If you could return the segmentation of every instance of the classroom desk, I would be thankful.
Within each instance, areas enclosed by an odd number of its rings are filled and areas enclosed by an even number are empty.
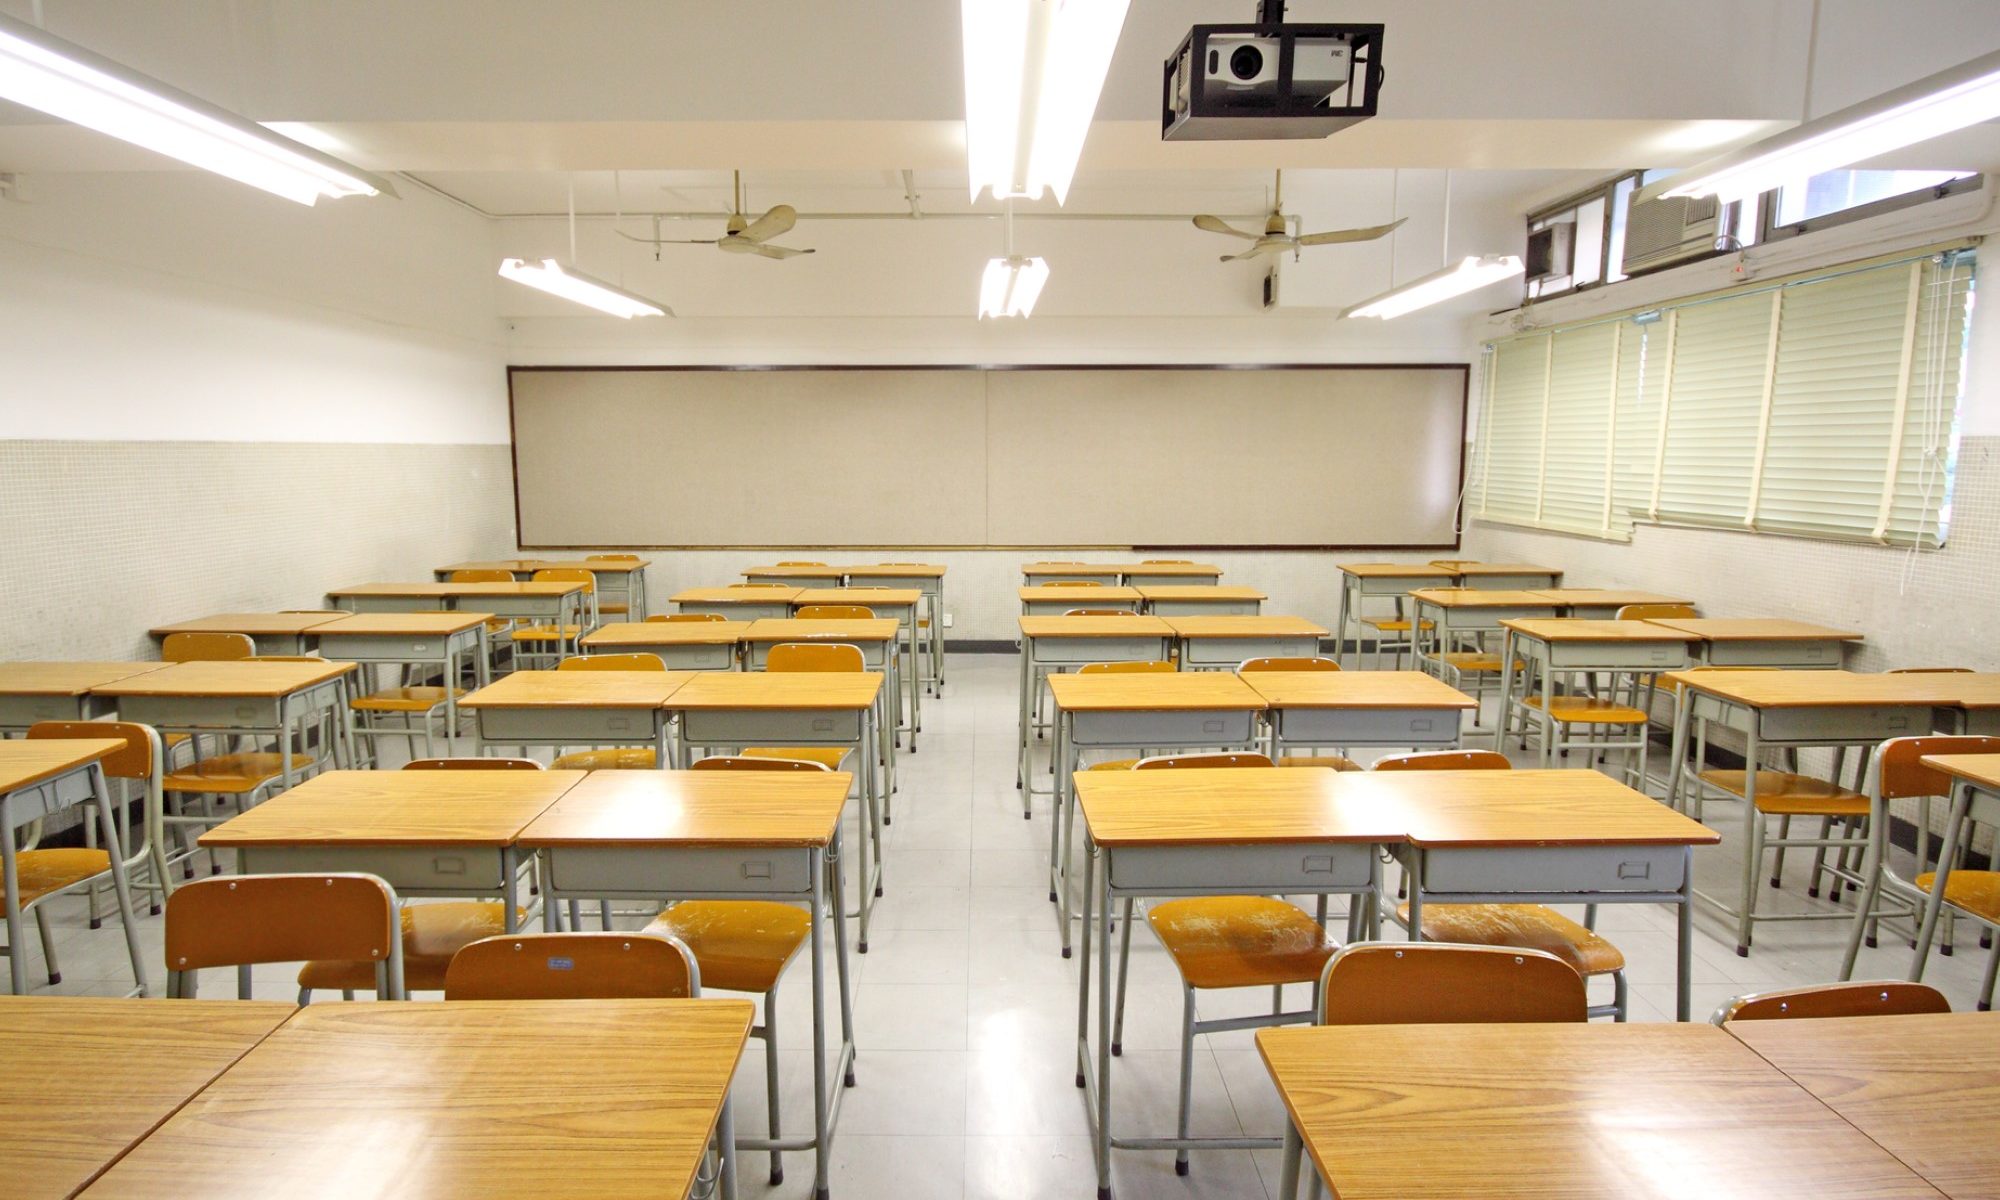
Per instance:
[[[267,662],[221,661],[180,663],[96,687],[95,693],[115,700],[121,719],[153,726],[163,737],[169,733],[242,735],[276,744],[282,788],[294,786],[297,767],[294,750],[312,719],[331,710],[336,716],[336,735],[328,748],[334,767],[354,762],[349,686],[357,666],[348,662]]]
[[[525,581],[538,571],[552,569],[581,569],[591,571],[595,579],[600,601],[609,594],[627,604],[626,617],[642,621],[646,615],[645,570],[652,563],[647,559],[593,560],[559,560],[523,558],[456,563],[434,569],[434,575],[438,582],[447,582],[452,574],[461,570],[504,570]]]
[[[1260,1028],[1254,1040],[1288,1113],[1278,1198],[1297,1200],[1303,1148],[1340,1200],[1515,1200],[1561,1195],[1566,1200],[1675,1200],[1695,1196],[1799,1200],[1939,1200],[1907,1167],[1725,1032],[1710,1025],[1578,1024],[1345,1026]],[[1814,1026],[1816,1021],[1766,1021],[1736,1026]]]
[[[662,772],[596,772],[543,813],[522,834],[520,844],[542,856],[551,917],[559,900],[643,899],[780,901],[804,905],[812,916],[808,944],[813,1000],[814,1134],[804,1139],[738,1138],[738,1151],[815,1149],[815,1188],[824,1196],[843,1087],[829,1085],[823,956],[830,892],[841,897],[841,819],[852,777],[845,772],[805,773],[666,771]],[[841,1037],[833,1072],[854,1087],[852,1009],[844,920],[833,925]]]
[[[502,898],[506,931],[514,932],[519,906],[517,837],[531,821],[586,777],[582,771],[340,771],[322,774],[201,834],[202,847],[236,850],[241,873],[360,872],[383,877],[400,897]]]
[[[1023,586],[1033,586],[1047,580],[1073,580],[1096,583],[1108,587],[1121,585],[1124,577],[1124,567],[1119,564],[1095,563],[1030,562],[1021,567]]]
[[[1326,628],[1299,616],[1174,616],[1166,619],[1178,642],[1180,670],[1185,671],[1218,670],[1234,671],[1244,660],[1260,657],[1311,657],[1317,655],[1321,639],[1329,633]]]
[[[1628,589],[1550,587],[1532,590],[1539,596],[1555,600],[1563,606],[1563,616],[1577,619],[1614,620],[1619,609],[1629,605],[1694,605],[1696,601],[1683,595],[1674,595]]]
[[[1060,616],[1073,609],[1119,609],[1138,613],[1144,603],[1138,589],[1106,585],[1084,587],[1052,585],[1035,585],[1018,588],[1022,616]]]
[[[84,803],[97,809],[103,848],[107,849],[114,888],[139,996],[147,994],[146,975],[136,933],[121,832],[123,813],[115,813],[100,760],[126,746],[122,738],[97,739],[28,739],[0,740],[0,889],[0,901],[4,901],[11,993],[19,997],[27,992],[27,965],[30,954],[12,838],[16,830],[36,820]]]
[[[781,585],[740,588],[689,588],[675,593],[670,599],[680,612],[718,614],[734,621],[753,621],[758,619],[790,617],[793,600],[803,589]]]
[[[1261,611],[1261,605],[1268,597],[1266,593],[1253,587],[1212,585],[1149,585],[1136,588],[1145,604],[1145,611],[1160,617],[1187,616],[1257,616]]]
[[[754,622],[743,620],[726,621],[676,622],[620,622],[604,624],[582,638],[582,645],[589,654],[651,653],[659,656],[670,671],[735,670],[738,664],[737,647]]]
[[[1702,618],[1698,619],[1662,618],[1651,622],[1694,635],[1700,639],[1698,649],[1701,663],[1714,666],[1766,666],[1793,669],[1840,668],[1847,643],[1863,641],[1863,634],[1783,619]]]
[[[947,569],[944,565],[909,563],[850,564],[844,568],[849,586],[916,587],[925,594],[929,627],[930,681],[940,689],[943,682],[944,650],[944,601],[943,584]]]
[[[740,573],[748,582],[778,583],[802,589],[837,588],[843,586],[846,571],[843,567],[828,565],[766,565],[747,568]]]
[[[512,673],[460,699],[459,706],[474,713],[476,735],[481,754],[489,744],[515,745],[642,746],[654,749],[656,767],[672,765],[667,700],[687,681],[705,673],[694,672],[525,670]]]
[[[110,1169],[84,1194],[94,1199],[172,1195],[323,1197],[476,1195],[494,1200],[562,1195],[620,1198],[685,1196],[713,1133],[730,1130],[727,1092],[755,1013],[751,1002],[740,999],[539,1001],[321,1004],[299,1009]]]
[[[1109,1197],[1112,1149],[1271,1148],[1280,1144],[1277,1137],[1196,1138],[1115,1136],[1111,1131],[1112,904],[1137,898],[1212,895],[1350,895],[1349,937],[1374,930],[1379,848],[1400,839],[1400,828],[1381,813],[1334,786],[1337,777],[1356,773],[1274,768],[1077,772],[1075,792],[1087,832],[1078,1009],[1076,1084],[1086,1092],[1100,1197]],[[1096,944],[1097,1040],[1090,1039],[1093,938]]]
[[[1725,1030],[1946,1196],[2000,1198],[2000,1194],[2000,1011],[1941,1014],[1731,1022]]]
[[[893,617],[879,617],[866,619],[763,619],[752,623],[744,634],[746,669],[765,670],[771,646],[788,642],[852,644],[862,652],[864,668],[885,673],[887,679],[882,694],[884,701],[900,697],[902,662],[895,646],[900,626]],[[885,769],[885,796],[895,792],[894,720],[884,704],[876,716],[878,755]]]
[[[1515,563],[1489,563],[1466,560],[1434,560],[1434,564],[1451,563],[1447,568],[1460,580],[1463,587],[1502,590],[1529,590],[1557,588],[1561,586],[1564,571],[1535,564]]]
[[[335,605],[357,613],[420,612],[455,609],[465,611],[475,610],[492,616],[562,629],[568,626],[585,626],[590,606],[581,582],[527,582],[505,583],[378,583],[349,586],[326,593]],[[558,639],[555,653],[558,660],[568,655],[568,639]]]
[[[322,656],[332,661],[353,662],[360,667],[356,692],[366,694],[370,686],[365,678],[368,665],[437,666],[445,692],[445,718],[447,753],[456,753],[459,734],[458,707],[463,662],[469,657],[477,687],[489,683],[489,659],[486,623],[491,614],[471,612],[427,613],[367,613],[333,619],[312,629]]]
[[[907,679],[892,678],[890,695],[894,705],[897,729],[909,732],[911,753],[916,753],[917,734],[921,731],[921,696],[917,681],[917,611],[923,592],[916,588],[803,588],[792,603],[793,617],[802,608],[814,605],[854,605],[868,607],[876,617],[893,617],[906,638],[908,671],[898,671],[898,675],[907,675]]]
[[[1467,588],[1421,588],[1410,592],[1413,607],[1412,656],[1415,667],[1455,685],[1463,677],[1452,656],[1458,640],[1469,640],[1482,651],[1488,638],[1503,631],[1503,622],[1514,619],[1555,617],[1561,606],[1530,590]],[[1422,634],[1425,621],[1431,625],[1428,637]],[[1504,712],[1496,730],[1505,726]],[[1435,640],[1436,654],[1427,649]]]
[[[1054,754],[1055,793],[1050,834],[1051,900],[1058,903],[1062,957],[1071,956],[1069,866],[1073,844],[1074,806],[1067,802],[1067,786],[1084,750],[1184,750],[1252,747],[1257,739],[1257,720],[1265,705],[1262,697],[1235,675],[1212,672],[1175,672],[1155,674],[1057,674],[1048,680],[1055,707],[1056,731]]]
[[[1510,618],[1502,621],[1500,728],[1503,739],[1513,728],[1514,717],[1520,716],[1524,736],[1530,724],[1541,719],[1540,710],[1526,703],[1538,678],[1545,692],[1552,692],[1568,678],[1591,673],[1645,676],[1689,667],[1694,636],[1648,622],[1582,618]],[[1547,767],[1552,757],[1553,737],[1542,737],[1542,763]],[[1518,680],[1521,696],[1514,695]]]
[[[93,689],[124,679],[158,670],[170,665],[160,662],[0,662],[0,735],[25,733],[31,725],[44,721],[86,721],[111,717],[116,711],[115,701]]]
[[[1120,583],[1129,587],[1182,585],[1203,582],[1212,585],[1218,583],[1223,571],[1220,566],[1200,563],[1140,563],[1122,564]]]
[[[312,650],[312,631],[317,627],[338,619],[338,614],[318,613],[229,613],[158,626],[148,631],[154,639],[163,639],[175,633],[239,633],[251,636],[257,655],[302,655]]]
[[[1335,785],[1394,822],[1407,838],[1398,849],[1409,885],[1408,930],[1419,941],[1424,903],[1667,904],[1678,908],[1677,1020],[1689,1020],[1692,945],[1693,846],[1719,844],[1719,834],[1597,771],[1551,770],[1417,772],[1313,772],[1333,776]]]
[[[1917,941],[1909,978],[1920,982],[1926,966],[1948,883],[1959,853],[1963,826],[1968,818],[1989,827],[2000,826],[2000,754],[1923,755],[1921,763],[1943,773],[1953,781],[1951,800],[1931,889],[1925,894]],[[1869,873],[1870,884],[1864,892],[1862,917],[1873,907],[1879,887],[1879,874]],[[1990,974],[1987,980],[1989,992],[1992,981]]]
[[[1955,732],[1974,735],[1991,736],[2000,735],[2000,673],[1968,672],[1949,672],[1948,685],[1955,706],[1945,714]]]
[[[1030,765],[1032,735],[1040,730],[1036,717],[1044,678],[1050,673],[1094,662],[1113,661],[1167,661],[1174,634],[1170,624],[1161,618],[1134,615],[1126,616],[1075,617],[1059,616],[1019,617],[1022,638],[1019,679],[1017,788],[1023,791],[1023,819],[1032,817],[1032,796],[1039,793],[1032,785]]]
[[[1430,676],[1416,671],[1289,672],[1259,671],[1244,673],[1240,678],[1264,699],[1273,759],[1283,758],[1288,750],[1301,747],[1446,749],[1458,747],[1464,714],[1477,708],[1476,700]]]
[[[124,999],[60,996],[0,997],[0,1179],[13,1200],[57,1200],[74,1194],[297,1010],[289,1003],[191,1000],[169,1004],[138,1003]]]
[[[1336,566],[1341,575],[1336,624],[1334,630],[1336,660],[1342,660],[1350,631],[1354,632],[1357,657],[1365,599],[1372,597],[1388,598],[1394,602],[1396,618],[1404,618],[1403,599],[1416,588],[1451,586],[1457,578],[1449,569],[1432,564],[1386,563],[1343,563]]]

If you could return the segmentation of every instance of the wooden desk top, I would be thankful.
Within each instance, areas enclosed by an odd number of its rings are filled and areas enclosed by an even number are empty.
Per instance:
[[[1706,641],[1773,641],[1799,640],[1806,641],[1831,640],[1860,641],[1865,637],[1861,633],[1836,629],[1809,623],[1782,619],[1700,618],[1659,618],[1650,622],[1699,636]]]
[[[72,1195],[296,1011],[291,1003],[200,1000],[171,1002],[63,996],[0,996],[0,1182],[0,1189],[17,1200],[51,1200]]]
[[[787,585],[775,585],[741,588],[688,588],[675,593],[669,598],[672,603],[695,603],[712,605],[735,604],[767,604],[788,602],[805,590]],[[828,589],[812,589],[817,592]]]
[[[1030,562],[1022,565],[1021,573],[1025,575],[1046,575],[1061,576],[1065,574],[1089,574],[1093,575],[1122,574],[1126,568],[1126,564],[1104,563]]]
[[[853,777],[845,772],[664,771],[596,771],[529,823],[519,836],[522,844],[530,847],[597,845],[825,847],[834,837]]]
[[[1836,670],[1794,669],[1786,670],[1719,670],[1669,672],[1661,679],[1752,708],[1912,705],[1952,706],[1958,701],[1949,675],[1858,673]]]
[[[317,613],[227,613],[158,626],[148,631],[150,636],[160,638],[183,632],[212,632],[241,633],[253,636],[295,635],[339,619],[339,614]]]
[[[794,607],[810,604],[873,605],[897,607],[913,606],[920,601],[924,593],[921,588],[861,588],[803,588],[791,599]]]
[[[1454,571],[1432,564],[1384,563],[1349,563],[1337,564],[1337,569],[1345,574],[1361,578],[1412,577],[1447,579],[1456,577]]]
[[[1174,631],[1166,620],[1159,617],[1135,615],[1077,617],[1063,616],[1021,616],[1018,620],[1023,636],[1030,639],[1045,638],[1065,638],[1144,637],[1166,639],[1174,636]]]
[[[1126,575],[1205,577],[1218,578],[1224,573],[1220,566],[1203,563],[1158,563],[1134,562],[1119,565],[1119,570]]]
[[[1293,1121],[1335,1195],[1344,1200],[1536,1200],[1662,1200],[1701,1196],[1790,1200],[1927,1198],[1938,1196],[1895,1159],[1721,1030],[1704,1024],[1576,1024],[1286,1027],[1259,1029],[1255,1041]]]
[[[1285,615],[1216,615],[1212,616],[1175,616],[1163,618],[1179,638],[1326,637],[1329,631],[1317,623],[1301,617]]]
[[[751,623],[741,639],[745,641],[759,643],[802,642],[891,642],[896,640],[899,622],[891,616],[865,619],[760,619]]]
[[[124,748],[125,741],[114,738],[91,738],[87,739],[0,739],[0,795],[5,795],[33,785]],[[0,837],[8,832],[0,829]]]
[[[1985,709],[2000,707],[2000,673],[1968,673],[1952,672],[1946,676],[1958,706],[1970,709]]]
[[[301,1009],[97,1181],[89,1197],[221,1196],[240,1197],[478,1196],[496,1199],[565,1195],[604,1198],[682,1196],[691,1184],[754,1016],[747,999],[322,1004]]]
[[[0,663],[0,695],[57,695],[80,696],[111,682],[162,669],[171,664],[159,662],[14,662]]]
[[[1253,671],[1239,676],[1273,708],[1376,709],[1477,709],[1477,700],[1420,671],[1305,671],[1301,672]]]
[[[1055,674],[1048,679],[1057,708],[1074,712],[1156,711],[1256,711],[1265,708],[1264,698],[1232,673],[1207,671],[1165,673]]]
[[[604,624],[582,638],[582,645],[596,651],[629,647],[733,644],[741,640],[753,623],[746,621],[676,621],[672,622],[619,622]]]
[[[1724,1029],[1919,1175],[1950,1197],[2000,1197],[2000,1037],[2000,1012],[1964,1012],[1947,1014],[1733,1022]]]
[[[1018,588],[1017,593],[1021,602],[1073,602],[1080,607],[1091,607],[1090,601],[1104,603],[1134,603],[1143,599],[1140,590],[1131,587],[1090,586],[1032,585]]]
[[[1548,599],[1539,592],[1525,590],[1460,588],[1423,588],[1412,590],[1409,594],[1413,599],[1446,608],[1521,607],[1554,609],[1560,606],[1560,602]]]
[[[1268,600],[1268,594],[1254,587],[1234,585],[1146,585],[1134,589],[1147,601],[1187,601]]]
[[[1448,560],[1458,564],[1449,569],[1455,574],[1464,577],[1522,574],[1547,574],[1559,580],[1563,574],[1562,570],[1535,564],[1515,563],[1489,563],[1466,560]]]
[[[1673,595],[1629,589],[1601,588],[1564,588],[1536,589],[1535,595],[1554,599],[1566,605],[1617,606],[1644,604],[1694,604],[1695,600],[1684,595]]]
[[[328,590],[326,595],[333,597],[431,598],[519,596],[562,596],[581,590],[585,584],[581,582],[550,581],[546,582],[519,581],[480,583],[398,582],[369,583]]]
[[[664,708],[678,689],[701,672],[677,671],[599,671],[519,670],[476,690],[458,701],[459,708]]]
[[[889,578],[898,577],[936,579],[946,575],[947,569],[944,565],[907,563],[901,564],[850,564],[840,568],[850,576]]]
[[[1381,813],[1404,831],[1411,844],[1427,848],[1518,846],[1572,846],[1626,844],[1716,844],[1719,834],[1645,795],[1591,769],[1489,771],[1330,772],[1338,789]]]
[[[846,572],[844,567],[829,565],[797,565],[791,566],[768,565],[746,568],[740,573],[747,579],[753,580],[776,577],[791,578],[842,578]]]
[[[501,846],[510,844],[528,823],[586,777],[582,771],[429,771],[333,770],[310,779],[201,834],[201,845],[226,848],[265,845],[440,845]]]
[[[332,620],[313,629],[316,635],[396,637],[445,636],[477,628],[490,618],[491,614],[459,611],[445,612],[393,613],[358,614]]]
[[[1937,754],[1921,756],[1920,762],[1956,779],[1963,780],[1983,789],[2000,791],[2000,754]]]
[[[560,560],[521,558],[517,559],[474,561],[450,564],[435,569],[442,571],[473,570],[503,570],[521,572],[549,569],[583,569],[595,571],[620,572],[638,569],[650,565],[649,559],[610,561]]]
[[[1355,773],[1326,770],[1251,767],[1247,768],[1132,771],[1076,771],[1072,779],[1091,837],[1102,847],[1359,842],[1390,843],[1402,841],[1402,828],[1392,816],[1334,787],[1335,776]]]
[[[1700,640],[1693,635],[1660,626],[1650,622],[1634,620],[1604,620],[1573,618],[1509,618],[1499,622],[1503,627],[1530,638],[1547,642],[1612,642],[1687,643]]]
[[[885,678],[881,672],[828,673],[816,672],[694,672],[689,682],[675,693],[668,707],[675,710],[859,710],[873,705]]]
[[[114,681],[92,688],[94,694],[114,696],[193,696],[275,698],[313,687],[354,671],[356,664],[339,662],[308,663],[300,662],[215,661],[168,664],[162,669]]]

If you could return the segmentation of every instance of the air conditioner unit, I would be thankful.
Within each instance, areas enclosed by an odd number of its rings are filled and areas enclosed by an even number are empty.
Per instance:
[[[1637,274],[1713,254],[1722,232],[1723,207],[1715,196],[1666,198],[1661,195],[1672,184],[1670,179],[1633,192],[1628,203],[1622,270],[1627,274]]]
[[[1572,220],[1551,223],[1529,234],[1525,262],[1527,279],[1531,282],[1566,276],[1571,273],[1576,223]]]

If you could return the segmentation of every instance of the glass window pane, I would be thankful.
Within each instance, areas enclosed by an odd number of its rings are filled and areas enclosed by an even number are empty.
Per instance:
[[[1933,187],[1969,176],[1972,172],[1943,170],[1834,170],[1780,188],[1775,224],[1783,226],[1808,221],[1878,201]]]

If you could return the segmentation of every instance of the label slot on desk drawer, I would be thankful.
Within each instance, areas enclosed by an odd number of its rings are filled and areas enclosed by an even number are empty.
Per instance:
[[[1431,850],[1425,854],[1422,882],[1426,892],[1474,894],[1577,892],[1676,892],[1684,882],[1686,848],[1678,845],[1612,845],[1602,846],[1504,847]]]
[[[584,895],[607,893],[707,894],[758,893],[794,895],[810,893],[809,852],[800,848],[707,848],[606,846],[602,847],[558,847],[547,852],[552,886],[559,891]]]
[[[1110,860],[1110,884],[1115,888],[1138,890],[1155,887],[1168,890],[1223,889],[1254,894],[1366,887],[1370,877],[1373,849],[1366,844],[1332,844],[1127,847],[1113,851]]]

